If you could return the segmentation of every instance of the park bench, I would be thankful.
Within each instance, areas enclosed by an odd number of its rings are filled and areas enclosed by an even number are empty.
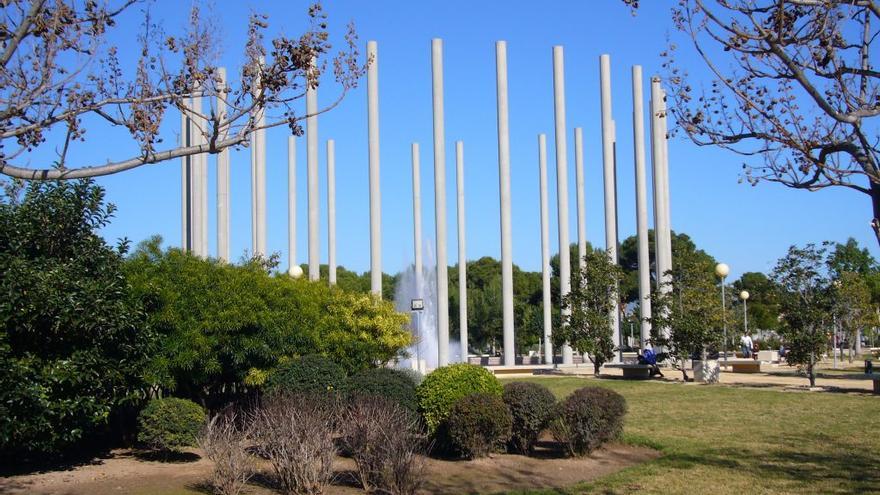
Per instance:
[[[872,373],[868,373],[866,374],[862,374],[861,377],[862,379],[873,380],[873,393],[880,395],[880,374]]]
[[[651,375],[651,370],[653,366],[646,364],[617,363],[613,364],[605,364],[604,367],[609,368],[616,368],[622,370],[624,379],[649,379]]]
[[[733,373],[757,373],[761,372],[761,361],[748,358],[740,358],[736,359],[719,360],[719,364],[723,367],[728,366]]]

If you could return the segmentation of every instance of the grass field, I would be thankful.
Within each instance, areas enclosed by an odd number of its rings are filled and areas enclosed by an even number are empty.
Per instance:
[[[857,494],[880,493],[880,397],[837,393],[788,392],[719,386],[574,378],[530,378],[526,380],[544,383],[560,398],[583,385],[595,385],[612,388],[626,397],[629,409],[623,439],[626,443],[650,446],[664,453],[659,459],[632,467],[593,483],[573,487],[562,493],[581,494],[676,493],[699,494]],[[532,495],[561,493],[557,491],[517,492]]]

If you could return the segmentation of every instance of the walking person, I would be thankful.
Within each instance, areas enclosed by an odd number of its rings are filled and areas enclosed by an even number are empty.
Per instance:
[[[753,343],[752,339],[749,335],[744,333],[740,338],[741,346],[741,351],[744,358],[750,358],[752,354]]]

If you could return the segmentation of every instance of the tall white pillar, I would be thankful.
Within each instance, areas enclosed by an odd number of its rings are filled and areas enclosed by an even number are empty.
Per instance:
[[[370,248],[371,270],[371,292],[381,298],[382,294],[381,218],[380,171],[379,146],[379,115],[377,42],[369,41],[367,45],[367,53],[368,59],[372,58],[367,74],[368,102],[368,130],[369,164],[370,212]]]
[[[553,364],[552,327],[551,288],[549,233],[549,220],[547,190],[546,153],[546,138],[545,134],[539,134],[539,177],[540,199],[541,239],[542,267],[543,324],[544,364]]]
[[[296,137],[292,135],[288,137],[288,226],[288,249],[289,263],[288,274],[293,277],[299,277],[302,273],[297,263],[296,243],[297,233],[297,221],[296,217],[297,213],[296,162]]]
[[[266,205],[265,190],[265,130],[259,128],[265,125],[265,109],[261,106],[257,106],[254,110],[254,117],[255,129],[252,133],[251,140],[251,173],[252,211],[252,250],[254,256],[266,256],[266,251],[266,218],[265,211]],[[254,88],[255,96],[261,92],[261,83],[258,78]],[[264,62],[261,57],[260,63]]]
[[[505,41],[497,41],[496,46],[496,77],[497,99],[498,148],[499,164],[499,182],[501,209],[501,253],[503,328],[503,344],[504,366],[515,366],[514,312],[513,289],[511,223],[510,160],[508,89],[507,70],[507,47]]]
[[[336,260],[336,230],[335,181],[335,141],[331,139],[327,141],[326,147],[328,195],[328,280],[330,285],[336,285],[336,273],[337,269]]]
[[[192,252],[197,256],[202,257],[206,255],[202,251],[203,224],[202,219],[205,215],[202,199],[203,181],[202,154],[196,154],[191,156],[191,189],[192,193],[191,204]],[[195,146],[201,145],[203,141],[203,132],[201,126],[204,120],[201,116],[202,108],[201,85],[194,89],[199,96],[194,96],[191,102],[192,116],[189,120],[190,124],[190,145]]]
[[[318,280],[320,275],[319,270],[319,209],[318,170],[318,131],[317,114],[318,110],[317,89],[309,86],[306,91],[306,102],[307,171],[308,205],[308,280]]]
[[[666,127],[665,122],[667,118],[665,100],[659,77],[654,76],[651,81],[652,149],[653,183],[655,214],[655,254],[658,284],[662,291],[667,292],[672,289],[663,283],[669,280],[667,273],[671,268],[671,231],[669,223],[668,204],[668,178],[666,174],[666,156],[667,150]],[[662,328],[661,332],[668,336],[669,328]]]
[[[411,147],[412,167],[413,210],[414,269],[416,280],[416,290],[419,298],[423,293],[423,271],[422,248],[421,200],[420,177],[420,152],[418,143],[412,143]]]
[[[434,169],[435,179],[435,205],[437,296],[438,365],[445,367],[448,363],[449,330],[448,311],[447,247],[446,192],[445,165],[445,134],[444,125],[442,40],[436,37],[432,42],[432,84],[433,118]]]
[[[181,156],[181,250],[187,252],[192,252],[192,195],[193,191],[192,186],[192,156]],[[190,132],[190,121],[185,109],[181,109],[180,147],[187,147],[191,146]]]
[[[611,100],[610,55],[600,55],[601,124],[602,128],[605,210],[605,219],[606,247],[611,263],[618,264],[617,248],[618,241],[617,230],[616,169],[615,164],[615,126],[612,117]],[[616,348],[620,347],[619,309],[617,305],[619,287],[614,287],[610,295],[614,306],[609,313],[609,318],[612,324],[612,339]],[[620,362],[620,351],[617,351],[612,362]]]
[[[200,221],[200,255],[205,258],[209,257],[208,240],[209,225],[208,200],[208,153],[203,153],[198,155],[200,182],[200,187],[199,196],[201,216]],[[199,138],[198,144],[202,145],[207,144],[207,130],[208,122],[207,118],[203,117],[199,119],[199,126],[202,131],[198,134]],[[210,107],[210,103],[206,103],[206,99],[201,97],[203,107]],[[209,113],[209,108],[205,108],[205,113]]]
[[[553,68],[554,102],[557,181],[558,219],[559,250],[560,266],[560,292],[563,299],[570,291],[570,258],[569,235],[568,194],[568,179],[565,110],[564,63],[563,46],[553,46]],[[572,348],[566,342],[562,349],[562,358],[563,364],[573,364]],[[568,314],[568,310],[563,309],[563,316]]]
[[[459,318],[461,362],[468,363],[467,289],[467,267],[465,230],[464,175],[463,143],[457,140],[455,149],[456,153],[457,204],[458,252],[459,301]]]
[[[650,338],[650,323],[647,319],[651,317],[649,246],[648,231],[648,215],[646,182],[644,119],[642,66],[634,65],[632,69],[633,125],[636,202],[637,224],[639,293],[640,307],[640,337],[642,349]]]
[[[220,260],[228,262],[230,257],[229,250],[229,217],[230,207],[229,192],[230,186],[229,177],[229,151],[227,147],[217,154],[217,255]],[[216,109],[221,122],[227,119],[227,105],[226,100],[228,93],[228,87],[226,83],[226,69],[221,67],[218,71],[218,91]],[[220,140],[226,139],[228,132],[228,127],[220,129]]]
[[[587,253],[586,219],[585,214],[585,194],[583,152],[583,135],[582,128],[576,126],[574,135],[575,141],[576,181],[578,240],[578,267],[582,274],[585,267],[585,257]]]

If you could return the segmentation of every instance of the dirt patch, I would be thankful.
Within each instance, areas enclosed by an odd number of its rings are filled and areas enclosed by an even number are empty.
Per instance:
[[[471,461],[460,461],[429,459],[427,466],[427,481],[423,494],[470,494],[542,488],[560,488],[607,475],[629,466],[656,458],[659,454],[651,449],[616,444],[612,444],[585,458],[573,459],[560,457],[545,444],[534,457],[505,454]],[[101,495],[116,494],[205,493],[204,484],[212,468],[211,462],[203,458],[189,462],[170,463],[138,457],[131,450],[116,450],[107,458],[65,471],[57,471],[0,478],[0,493],[13,495],[26,494]],[[354,467],[352,460],[339,458],[335,467],[338,476],[336,483],[325,492],[329,495],[362,494],[351,473]],[[278,493],[270,486],[268,466],[263,466],[262,473],[245,491],[250,494]]]

